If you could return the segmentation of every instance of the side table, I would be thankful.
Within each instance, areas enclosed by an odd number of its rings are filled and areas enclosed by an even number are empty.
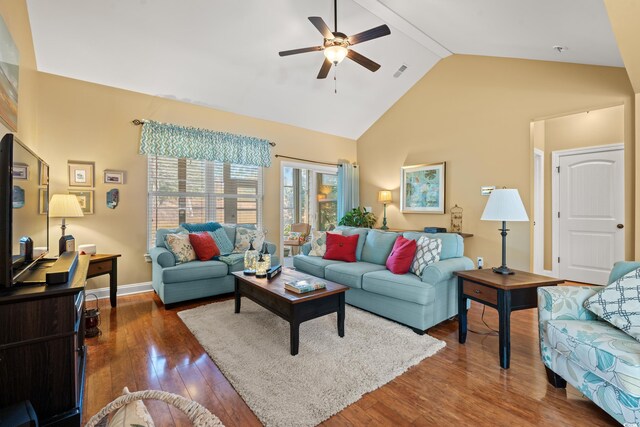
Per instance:
[[[510,315],[512,311],[528,309],[537,307],[537,288],[543,286],[553,286],[563,283],[565,281],[518,270],[514,270],[515,274],[511,275],[503,275],[495,273],[490,269],[461,271],[453,273],[458,277],[458,309],[459,331],[459,343],[464,344],[466,340],[467,330],[467,298],[497,309],[499,317],[499,348],[500,364],[502,368],[508,369],[510,364]]]
[[[96,254],[90,256],[90,263],[87,276],[87,279],[97,277],[102,275],[109,274],[110,284],[110,299],[111,307],[117,307],[117,302],[116,298],[117,294],[117,259],[122,255],[118,254]]]

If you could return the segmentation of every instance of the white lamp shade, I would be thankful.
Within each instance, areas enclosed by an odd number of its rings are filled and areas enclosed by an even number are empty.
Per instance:
[[[529,219],[517,189],[493,189],[480,220],[495,221],[529,221]]]
[[[84,215],[81,207],[76,196],[72,194],[71,195],[63,194],[54,194],[49,203],[49,217],[56,218],[60,218],[83,217]]]
[[[380,190],[378,194],[378,201],[382,203],[392,203],[392,196],[391,191],[387,190]]]

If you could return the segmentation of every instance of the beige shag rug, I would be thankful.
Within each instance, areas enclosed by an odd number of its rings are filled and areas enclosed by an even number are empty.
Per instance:
[[[241,314],[234,314],[234,300],[210,304],[177,313],[182,319],[230,382],[264,425],[277,427],[294,426],[315,426],[361,398],[366,393],[379,388],[424,359],[431,356],[444,347],[445,343],[427,335],[419,336],[408,328],[347,305],[344,338],[338,337],[335,313],[300,324],[299,354],[291,357],[289,343],[289,324],[270,312],[243,297]]]

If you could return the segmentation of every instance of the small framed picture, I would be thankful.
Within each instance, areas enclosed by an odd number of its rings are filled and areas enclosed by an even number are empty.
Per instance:
[[[94,190],[68,190],[68,194],[74,194],[77,198],[82,210],[85,215],[89,215],[94,213]]]
[[[48,211],[48,205],[49,201],[48,196],[48,188],[39,188],[38,197],[39,202],[38,203],[38,210],[40,215],[46,215]]]
[[[400,208],[401,212],[410,213],[422,213],[445,214],[445,162],[441,163],[405,166],[401,170],[401,195]]]
[[[111,170],[105,170],[104,173],[104,183],[109,184],[124,184],[125,182],[125,171]]]
[[[45,163],[41,161],[39,163],[39,185],[41,186],[45,186],[49,184],[49,166]]]
[[[13,166],[12,171],[12,175],[13,179],[28,180],[29,176],[29,169],[28,165],[21,163],[14,163]]]
[[[68,162],[69,172],[69,186],[82,187],[94,187],[94,163],[90,162],[72,162]]]

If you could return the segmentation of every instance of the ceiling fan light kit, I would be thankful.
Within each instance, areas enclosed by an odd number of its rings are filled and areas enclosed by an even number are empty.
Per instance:
[[[323,44],[319,46],[289,50],[279,52],[279,56],[286,56],[310,52],[323,51],[325,58],[317,77],[318,79],[322,79],[326,78],[332,65],[336,66],[347,57],[362,66],[373,72],[377,71],[380,67],[380,65],[351,49],[353,45],[371,40],[391,34],[388,25],[382,25],[360,33],[350,36],[337,31],[337,0],[334,0],[334,12],[335,30],[333,33],[321,17],[308,17],[309,21],[313,24],[324,37]]]

